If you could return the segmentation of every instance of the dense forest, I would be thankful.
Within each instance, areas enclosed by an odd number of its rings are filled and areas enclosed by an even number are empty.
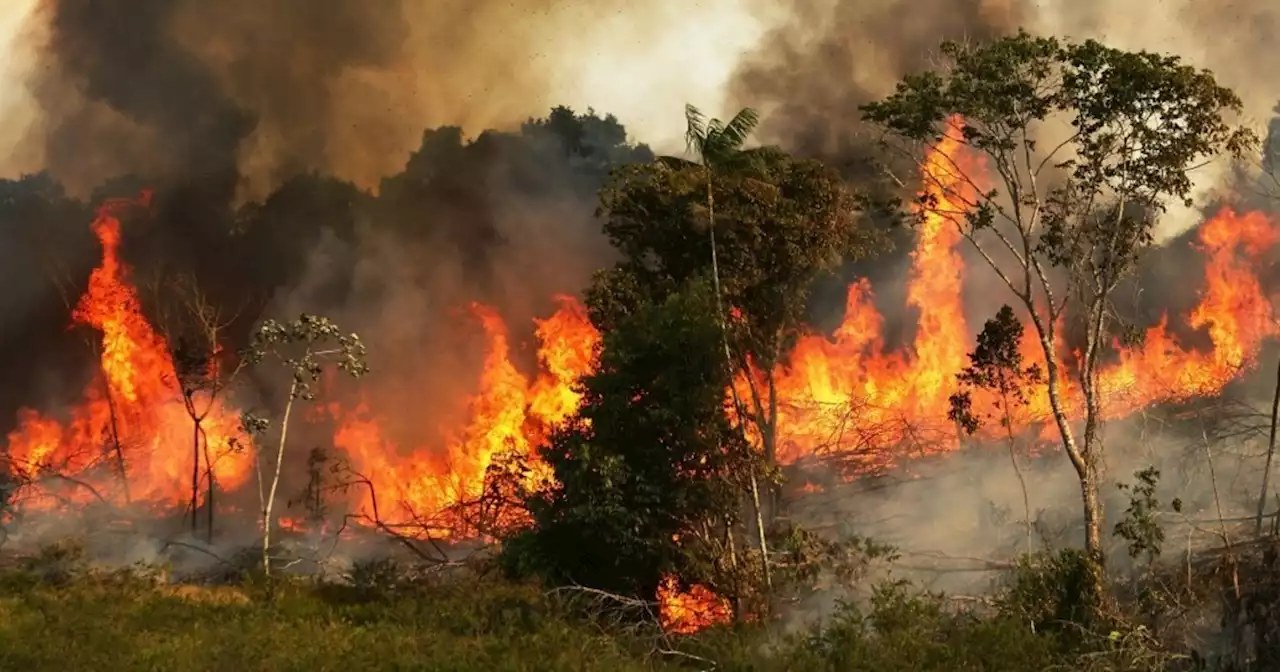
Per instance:
[[[893,92],[858,109],[868,134],[846,162],[753,140],[762,118],[750,107],[720,120],[688,105],[686,153],[658,156],[611,115],[558,107],[515,128],[468,135],[459,127],[429,128],[401,171],[369,190],[319,171],[297,171],[260,199],[239,195],[234,161],[114,178],[81,199],[45,173],[0,182],[0,272],[9,274],[0,334],[6,475],[0,601],[0,667],[7,669],[395,669],[1268,670],[1280,665],[1277,517],[1272,472],[1280,388],[1273,383],[1278,131],[1240,126],[1238,94],[1176,57],[1019,34],[940,46],[938,68],[905,76]],[[1230,166],[1220,198],[1194,202],[1196,168],[1209,161]],[[1156,233],[1170,207],[1197,205],[1201,223],[1166,240]],[[921,564],[918,546],[934,542],[968,565]]]

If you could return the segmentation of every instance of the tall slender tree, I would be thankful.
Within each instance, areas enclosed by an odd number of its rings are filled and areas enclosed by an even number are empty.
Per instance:
[[[715,233],[716,229],[714,182],[717,175],[750,168],[763,156],[766,148],[746,149],[744,145],[759,123],[759,114],[753,108],[743,108],[727,123],[715,118],[708,119],[700,109],[691,104],[686,104],[686,152],[695,158],[693,162],[679,157],[665,156],[659,160],[676,170],[686,168],[691,164],[699,166],[704,174],[706,185],[706,217],[710,247],[711,273],[718,314],[728,366],[734,369],[727,331]]]
[[[691,159],[670,157],[616,169],[599,197],[605,232],[621,256],[615,267],[601,272],[587,293],[591,321],[606,332],[622,328],[626,317],[683,289],[688,283],[705,279],[712,288],[719,345],[729,376],[736,430],[751,435],[763,458],[751,504],[759,511],[765,475],[774,472],[778,455],[778,395],[773,375],[807,327],[807,304],[815,279],[847,260],[871,252],[882,238],[864,215],[864,199],[849,191],[838,173],[819,162],[790,156],[776,148],[744,148],[744,142],[755,122],[754,112],[742,112],[729,122],[706,121],[695,107],[688,110]],[[755,525],[763,530],[771,515],[756,515]]]
[[[755,166],[768,150],[764,148],[746,149],[745,144],[760,122],[758,112],[751,108],[743,108],[726,123],[717,118],[707,119],[700,109],[691,104],[686,104],[686,151],[695,158],[705,177],[706,191],[706,217],[710,250],[711,273],[718,322],[724,353],[726,369],[731,377],[737,368],[730,344],[718,260],[714,190],[714,182],[718,174],[739,171],[746,171]],[[752,505],[756,520],[758,543],[764,565],[763,571],[766,584],[771,584],[764,518],[761,507],[758,480],[753,473],[750,481]],[[745,408],[734,387],[731,383],[730,388],[740,428],[745,428]],[[689,160],[669,156],[660,158],[665,163],[677,169],[688,167]]]
[[[1108,390],[1101,385],[1100,364],[1118,325],[1110,311],[1114,290],[1130,275],[1142,253],[1154,243],[1155,222],[1171,203],[1192,204],[1192,168],[1220,157],[1237,158],[1257,141],[1254,132],[1233,123],[1243,107],[1238,95],[1218,83],[1212,73],[1188,65],[1175,56],[1118,50],[1092,40],[1078,43],[1021,33],[985,43],[943,43],[938,70],[905,76],[890,96],[861,108],[867,121],[884,129],[889,145],[923,165],[942,163],[960,186],[944,185],[926,169],[921,174],[957,206],[941,211],[936,198],[921,204],[948,218],[1010,291],[1029,320],[1043,355],[1046,391],[1064,451],[1080,479],[1089,589],[1100,593],[1105,587],[1101,485]],[[1060,355],[1067,343],[1060,325],[1068,310],[1083,325],[1080,353],[1072,367]],[[1075,420],[1065,374],[1074,374],[1083,406],[1083,428]],[[967,168],[976,155],[989,167],[989,179]]]

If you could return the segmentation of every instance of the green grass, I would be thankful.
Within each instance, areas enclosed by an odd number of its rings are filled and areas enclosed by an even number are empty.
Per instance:
[[[803,628],[793,636],[780,636],[755,626],[710,631],[678,642],[656,640],[652,631],[604,626],[608,619],[587,620],[537,588],[493,578],[457,578],[426,583],[369,583],[365,589],[303,581],[277,583],[270,593],[253,581],[240,586],[163,586],[135,575],[68,572],[53,563],[54,572],[0,571],[0,671],[228,671],[591,670],[708,669],[695,658],[657,655],[654,649],[677,647],[729,671],[1014,672],[1045,669],[1156,670],[1108,640],[1096,649],[1064,648],[1057,638],[1032,633],[1022,618],[980,617],[952,612],[941,601],[898,588],[882,591],[862,610],[851,606],[837,611],[819,628]]]
[[[0,670],[162,671],[246,670],[650,670],[641,657],[626,653],[616,641],[559,615],[537,591],[507,584],[470,581],[418,589],[400,596],[365,600],[351,590],[305,586],[282,587],[271,599],[232,589],[175,595],[133,579],[114,577],[82,578],[68,584],[48,585],[23,576],[9,576],[0,585]]]

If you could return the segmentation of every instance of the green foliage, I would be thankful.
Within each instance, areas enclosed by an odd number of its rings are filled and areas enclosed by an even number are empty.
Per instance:
[[[1138,254],[1151,243],[1155,218],[1173,201],[1189,202],[1191,182],[1187,172],[1199,163],[1223,153],[1238,156],[1256,141],[1255,134],[1224,119],[1241,111],[1241,101],[1232,91],[1219,85],[1211,73],[1184,64],[1178,57],[1110,48],[1095,41],[1072,43],[1023,33],[978,44],[943,43],[943,68],[905,77],[891,96],[863,107],[865,117],[902,141],[934,148],[957,115],[962,125],[954,139],[986,156],[994,188],[969,174],[964,178],[983,195],[966,205],[957,221],[967,233],[990,229],[997,231],[998,240],[1022,263],[1027,282],[1001,272],[1008,286],[1033,310],[1032,284],[1049,284],[1044,265],[1068,268],[1067,279],[1088,308],[1090,329],[1097,332],[1102,322],[1095,316],[1119,281],[1134,266]],[[1070,135],[1059,140],[1048,122],[1069,123]],[[1047,326],[1060,314],[1061,303],[1049,300]],[[1036,144],[1040,134],[1053,139],[1046,152]],[[1090,351],[1086,373],[1096,356]]]
[[[794,158],[779,152],[761,153],[750,171],[715,175],[713,182],[719,276],[726,309],[738,314],[731,328],[735,351],[751,356],[763,366],[783,358],[804,324],[806,302],[815,278],[844,260],[870,251],[878,238],[860,222],[857,201],[833,170],[817,162]],[[709,277],[711,257],[706,229],[707,171],[697,164],[660,162],[619,167],[600,195],[605,232],[624,258],[614,268],[602,273],[589,292],[592,320],[605,331],[646,303],[659,301],[695,279]]]
[[[376,202],[374,197],[349,183],[327,175],[304,173],[288,179],[262,201],[246,203],[235,213],[231,228],[236,259],[251,276],[251,282],[243,289],[261,292],[283,286],[293,281],[295,274],[306,267],[316,247],[327,234],[348,243],[354,241],[358,234],[358,223],[371,212]]]
[[[24,558],[19,565],[24,573],[50,585],[63,585],[88,574],[89,565],[82,539],[66,538],[41,547],[38,553],[32,557]]]
[[[254,585],[166,585],[130,572],[96,573],[82,570],[52,582],[34,567],[0,573],[0,669],[47,670],[80,669],[219,670],[223,669],[410,670],[424,669],[623,670],[690,669],[820,671],[852,670],[950,672],[957,670],[1162,670],[1173,657],[1157,650],[1146,630],[1105,623],[1090,631],[1069,623],[1055,624],[1057,577],[1079,562],[1045,556],[1048,565],[1027,565],[1014,589],[998,599],[996,613],[963,608],[944,595],[918,592],[905,582],[887,582],[876,587],[869,601],[839,603],[830,617],[784,636],[757,625],[709,630],[690,637],[672,638],[583,611],[577,601],[492,577],[406,578],[404,568],[389,560],[374,560],[352,568],[350,585],[282,580],[269,593]]]
[[[939,595],[913,595],[904,584],[890,583],[878,588],[867,610],[844,604],[825,628],[813,634],[794,655],[800,662],[799,669],[912,671],[921,670],[962,670],[969,669],[1021,671],[1047,668],[1058,660],[1053,643],[1010,620],[998,619],[983,620],[948,607]]]
[[[877,543],[870,539],[854,536],[837,540],[828,539],[795,524],[788,524],[782,531],[775,530],[771,542],[774,596],[798,602],[828,590],[858,586],[864,582],[878,564],[890,564],[898,559],[897,551],[893,547]]]
[[[987,321],[979,334],[974,351],[969,354],[970,364],[956,376],[962,388],[950,398],[949,418],[958,423],[969,433],[975,433],[986,419],[974,414],[972,403],[972,390],[976,388],[993,392],[995,409],[1003,414],[997,420],[1003,428],[1011,429],[1011,414],[1014,407],[1024,405],[1027,399],[1026,392],[1031,386],[1042,382],[1043,376],[1038,364],[1025,365],[1020,349],[1024,328],[1009,305],[1005,305],[997,313],[995,317]]]
[[[612,115],[601,116],[591,109],[582,115],[564,106],[553,108],[546,118],[526,120],[518,133],[487,131],[469,140],[459,127],[444,127],[425,130],[419,148],[411,155],[403,172],[382,181],[374,211],[378,225],[456,248],[465,263],[477,262],[487,247],[500,239],[498,212],[516,198],[531,207],[574,199],[591,199],[614,166],[653,160],[654,156],[647,146],[629,143],[625,127]],[[423,212],[432,213],[426,228]]]
[[[357,378],[369,371],[364,361],[365,347],[357,334],[343,334],[335,324],[325,317],[303,314],[291,322],[283,323],[270,319],[264,321],[255,333],[252,344],[242,355],[249,365],[260,364],[268,358],[275,358],[291,375],[291,399],[311,400],[315,398],[314,384],[319,381],[326,365],[332,363],[337,369]]]
[[[685,109],[686,125],[686,151],[692,154],[700,166],[714,177],[734,173],[744,174],[760,169],[763,165],[762,160],[781,153],[778,149],[771,147],[762,147],[749,150],[744,149],[746,142],[759,123],[759,115],[753,108],[744,108],[727,122],[714,118],[709,119],[695,106],[687,104]],[[659,157],[663,163],[676,169],[689,168],[688,162],[675,157]]]
[[[705,286],[695,285],[636,312],[605,335],[597,370],[582,381],[583,400],[577,418],[558,432],[540,454],[557,478],[547,489],[527,494],[525,502],[534,525],[504,545],[508,567],[518,572],[533,572],[556,585],[575,584],[651,599],[665,573],[696,581],[714,581],[718,546],[737,508],[753,458],[724,415],[724,391],[728,381],[722,357],[713,300]]]
[[[382,557],[355,562],[346,577],[357,594],[369,597],[389,594],[400,585],[403,574],[401,567],[394,559]]]
[[[1001,615],[1026,624],[1035,632],[1075,637],[1085,628],[1097,622],[1103,599],[1091,577],[1090,559],[1085,552],[1077,549],[1068,549],[1057,552],[1045,551],[1021,557],[998,604]]]
[[[654,157],[647,146],[629,144],[626,129],[614,115],[599,116],[592,108],[584,114],[577,114],[567,107],[559,106],[552,109],[546,119],[531,119],[522,124],[521,135],[568,157],[572,169],[577,172],[603,178],[612,166],[650,160]]]
[[[1220,151],[1239,152],[1253,143],[1253,133],[1225,122],[1223,115],[1241,111],[1241,101],[1232,91],[1218,85],[1211,73],[1184,64],[1179,57],[1119,50],[1091,40],[1078,44],[1020,34],[978,45],[946,42],[941,50],[948,63],[947,70],[906,76],[892,96],[863,108],[867,118],[904,137],[921,141],[938,140],[941,125],[952,115],[961,115],[967,123],[962,133],[967,144],[996,156],[1015,151],[1036,152],[1036,144],[1026,133],[1035,124],[1061,113],[1075,130],[1070,140],[1075,156],[1058,164],[1071,172],[1073,188],[1091,195],[1106,191],[1126,200],[1161,209],[1165,194],[1185,199],[1192,188],[1187,169]],[[1046,218],[1053,223],[1082,204],[1071,200],[1068,210],[1052,210]]]
[[[1165,537],[1165,533],[1159,521],[1160,502],[1154,496],[1161,472],[1153,466],[1134,472],[1137,484],[1118,483],[1117,487],[1120,491],[1129,495],[1129,503],[1124,516],[1115,526],[1113,531],[1114,535],[1128,542],[1128,553],[1132,559],[1146,554],[1148,562],[1153,562],[1160,555]],[[1181,501],[1176,499],[1170,504],[1175,511],[1181,511]]]
[[[1263,152],[1262,164],[1263,168],[1272,179],[1273,187],[1280,183],[1277,178],[1280,177],[1280,103],[1272,110],[1275,115],[1268,123],[1268,132],[1262,146]]]
[[[301,492],[285,505],[289,508],[300,505],[309,521],[319,526],[330,516],[330,504],[329,499],[332,493],[340,489],[342,485],[334,476],[346,466],[342,462],[334,460],[329,450],[318,446],[309,451],[306,466],[307,481]]]
[[[1082,550],[1068,549],[1058,552],[1042,552],[1022,557],[1016,569],[1005,580],[1005,587],[996,594],[996,614],[988,616],[988,620],[1016,623],[1053,648],[1056,659],[1063,669],[1157,671],[1208,669],[1194,662],[1198,655],[1173,650],[1151,626],[1163,617],[1179,618],[1187,604],[1161,605],[1156,595],[1141,595],[1137,601],[1117,602],[1110,594],[1100,594],[1090,575],[1092,559]]]

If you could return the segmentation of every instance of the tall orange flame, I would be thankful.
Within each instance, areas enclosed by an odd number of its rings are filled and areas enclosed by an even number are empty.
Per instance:
[[[976,196],[971,186],[983,171],[980,163],[961,151],[960,141],[950,133],[927,158],[924,190],[928,207],[918,213],[921,221],[908,284],[908,303],[918,314],[914,345],[906,352],[884,353],[881,335],[883,319],[871,303],[871,286],[863,280],[849,287],[845,316],[831,340],[815,334],[799,340],[789,365],[774,373],[779,396],[780,458],[789,462],[817,453],[841,449],[846,435],[871,437],[878,446],[901,442],[909,420],[945,418],[956,375],[967,362],[968,341],[957,336],[970,333],[963,312],[964,262],[957,249],[962,238],[954,220]]]
[[[143,316],[135,288],[128,281],[129,269],[118,259],[121,239],[119,213],[131,207],[148,207],[151,194],[146,192],[136,201],[109,200],[99,208],[92,227],[103,248],[102,264],[91,273],[87,289],[72,315],[75,322],[99,332],[100,375],[87,386],[81,403],[71,409],[65,422],[28,410],[20,411],[19,426],[9,435],[7,451],[13,473],[33,488],[26,503],[32,507],[50,506],[60,501],[83,503],[100,498],[117,502],[128,500],[159,505],[173,505],[190,500],[190,476],[195,458],[193,422],[187,412],[167,344]],[[239,415],[215,401],[202,424],[217,487],[230,490],[242,486],[250,473],[250,455],[231,449],[231,440],[239,435]],[[123,479],[118,475],[121,460],[124,464]]]
[[[386,439],[366,406],[351,415],[340,414],[335,444],[346,452],[355,470],[369,478],[374,496],[387,498],[396,508],[374,511],[371,497],[362,504],[365,514],[376,513],[383,521],[404,519],[406,513],[415,520],[431,520],[455,504],[475,499],[481,494],[487,469],[504,452],[528,456],[550,429],[576,412],[580,396],[573,386],[580,377],[591,371],[598,335],[587,318],[583,307],[570,297],[559,296],[560,308],[550,319],[536,321],[536,335],[540,343],[538,357],[543,373],[530,381],[511,362],[508,332],[499,314],[491,308],[476,303],[472,309],[490,343],[480,378],[479,391],[469,403],[471,418],[467,425],[442,447],[421,446],[411,452],[412,458],[400,457],[399,449]]]

